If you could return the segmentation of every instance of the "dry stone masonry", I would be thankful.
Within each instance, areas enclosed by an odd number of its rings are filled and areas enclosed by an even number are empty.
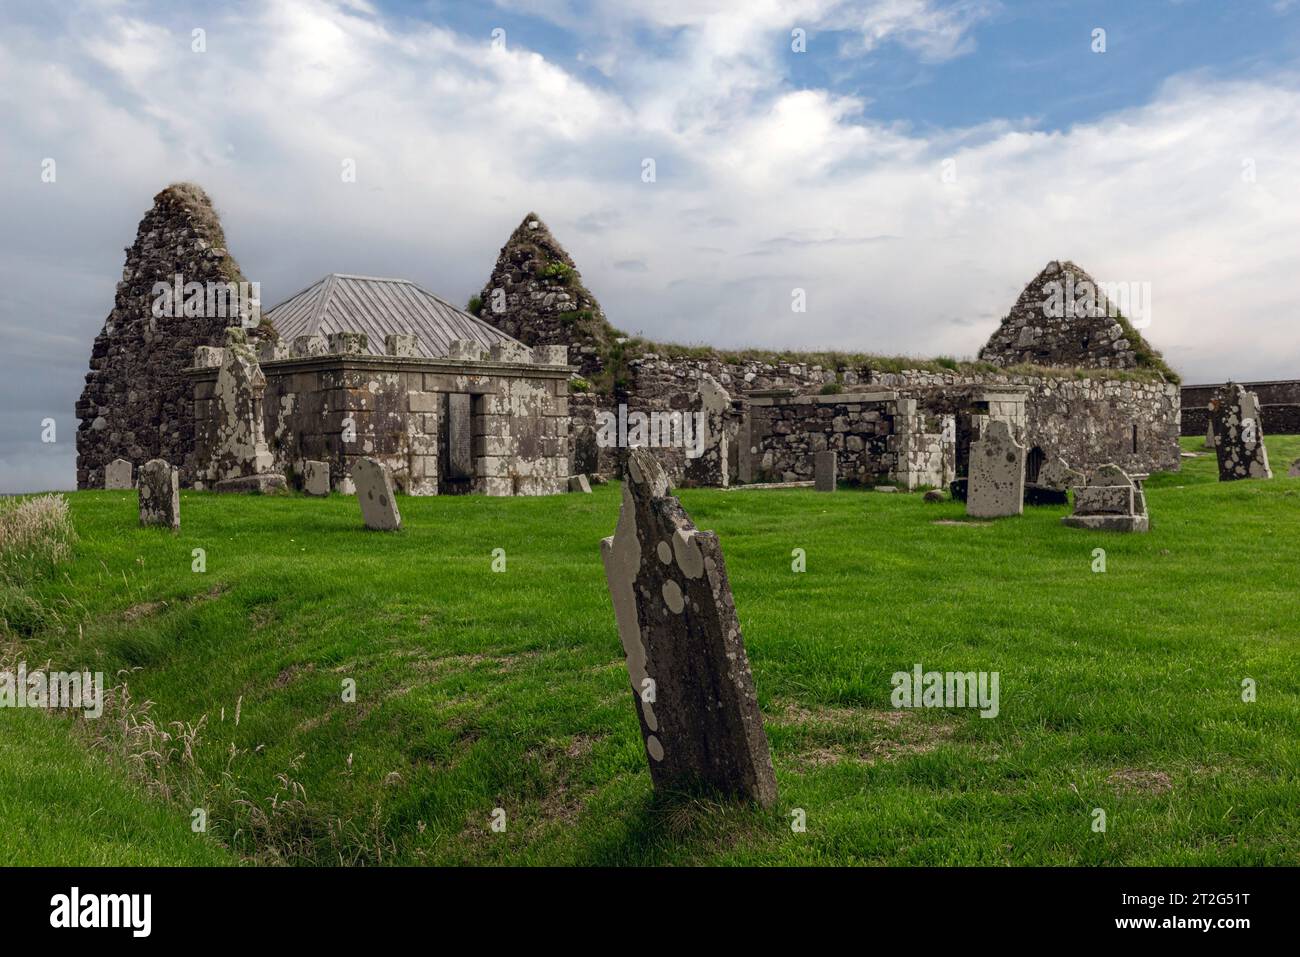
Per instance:
[[[776,783],[753,680],[719,542],[715,533],[698,531],[672,492],[667,476],[648,448],[634,448],[628,454],[622,506],[614,535],[602,541],[602,556],[655,789],[682,792],[702,785],[770,807],[777,799]]]
[[[214,314],[224,310],[206,308],[206,293],[203,314],[154,316],[155,283],[174,287],[178,275],[184,283],[215,289],[246,281],[238,265],[228,252],[221,224],[206,193],[193,184],[175,184],[159,192],[139,225],[134,243],[127,251],[121,281],[117,284],[114,305],[94,343],[85,387],[77,406],[77,488],[103,488],[105,466],[119,456],[137,465],[155,457],[178,463],[183,485],[192,484],[195,469],[193,393],[185,373],[197,346],[221,344],[225,328],[241,318]],[[172,312],[186,312],[180,304],[173,303]]]
[[[967,514],[979,518],[991,518],[1018,515],[1023,512],[1025,472],[1025,448],[1016,442],[1007,423],[1000,420],[993,420],[983,429],[982,438],[971,445],[969,481],[966,506]]]
[[[1264,440],[1261,411],[1257,396],[1240,385],[1229,382],[1209,402],[1210,424],[1219,467],[1219,481],[1231,481],[1243,479],[1271,479],[1272,475]]]
[[[585,286],[573,260],[535,213],[528,213],[507,240],[480,295],[477,316],[528,346],[549,345],[572,346],[575,363],[584,377],[593,378],[603,371],[610,348],[618,334],[608,323],[598,301]]]
[[[152,459],[140,468],[138,498],[140,524],[144,526],[161,526],[177,530],[180,526],[179,471],[162,459]]]
[[[390,475],[384,466],[373,458],[363,457],[357,461],[352,471],[352,477],[366,527],[373,530],[393,531],[400,529],[401,521]]]
[[[1072,262],[1051,261],[1025,288],[1000,326],[980,353],[980,358],[1001,365],[1031,364],[1045,366],[1076,366],[1132,370],[1139,365],[1140,357],[1153,352],[1093,277]]]

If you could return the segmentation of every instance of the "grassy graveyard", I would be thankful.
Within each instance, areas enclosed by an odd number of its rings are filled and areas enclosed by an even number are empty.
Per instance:
[[[72,560],[4,595],[6,656],[34,667],[103,671],[119,689],[98,722],[0,708],[0,863],[591,864],[1300,864],[1300,480],[1285,477],[1300,437],[1268,437],[1274,480],[1220,484],[1211,452],[1147,483],[1152,529],[1146,536],[1091,533],[1061,526],[1065,508],[1028,508],[1023,518],[968,523],[960,503],[925,504],[918,493],[682,490],[680,498],[697,523],[721,537],[772,751],[781,797],[771,813],[695,795],[654,799],[598,550],[617,520],[619,486],[549,499],[401,498],[402,532],[365,532],[355,498],[249,497],[183,492],[180,533],[138,527],[135,492],[69,493],[78,539]],[[974,709],[891,709],[891,675],[920,663],[926,670],[999,672],[1000,712],[990,720]],[[207,811],[208,834],[191,833],[193,809]],[[792,572],[793,549],[806,551],[806,572]],[[1258,700],[1242,702],[1245,677],[1256,681]],[[791,831],[793,810],[806,813],[806,832]],[[505,831],[492,830],[494,808],[505,810]],[[1095,808],[1106,812],[1106,832],[1094,832]],[[505,571],[493,571],[494,549],[504,549]]]

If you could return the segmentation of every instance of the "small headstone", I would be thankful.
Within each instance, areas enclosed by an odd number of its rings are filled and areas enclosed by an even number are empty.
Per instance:
[[[698,531],[672,491],[663,469],[647,448],[629,449],[621,510],[614,535],[602,541],[602,555],[654,787],[665,792],[684,791],[700,784],[771,807],[777,799],[777,789],[765,732],[722,553],[716,533]]]
[[[104,488],[108,490],[130,490],[133,486],[133,467],[130,461],[119,458],[109,463],[105,468],[105,481]]]
[[[834,449],[815,453],[814,465],[815,481],[815,489],[820,492],[835,492],[837,487],[837,453]]]
[[[140,468],[138,496],[140,523],[145,526],[157,525],[175,529],[180,528],[179,471],[161,459],[152,459]]]
[[[416,357],[420,355],[418,335],[410,334],[390,333],[385,336],[385,354],[394,357]]]
[[[396,530],[400,528],[401,522],[395,499],[391,478],[387,468],[372,458],[364,457],[358,460],[352,471],[352,476],[366,526],[371,529],[382,530]]]
[[[569,491],[587,494],[591,494],[591,488],[586,474],[577,474],[569,477],[568,482]]]
[[[1209,403],[1210,421],[1218,460],[1220,481],[1232,481],[1242,479],[1271,479],[1272,475],[1264,440],[1259,402],[1256,394],[1235,383],[1230,382],[1215,392]]]
[[[1094,530],[1133,532],[1146,532],[1150,526],[1140,479],[1129,475],[1117,466],[1109,464],[1096,469],[1090,476],[1086,485],[1074,487],[1075,503],[1073,514],[1063,517],[1061,522],[1067,526]]]
[[[1300,458],[1299,458],[1292,462],[1288,470],[1288,477],[1300,477]]]
[[[304,462],[303,471],[303,490],[307,495],[324,497],[330,495],[330,469],[327,462],[309,460]]]
[[[1023,514],[1025,464],[1025,448],[1014,440],[1007,422],[993,418],[988,422],[979,440],[971,443],[966,507],[968,516],[983,518],[1002,517]]]

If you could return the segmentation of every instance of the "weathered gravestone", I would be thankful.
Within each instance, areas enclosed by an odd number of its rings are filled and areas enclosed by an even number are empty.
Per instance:
[[[629,449],[621,510],[614,535],[602,541],[602,554],[654,786],[662,791],[681,791],[700,784],[771,807],[778,794],[768,746],[719,540],[714,532],[698,531],[672,491],[664,471],[647,448]]]
[[[303,463],[303,491],[307,494],[313,496],[328,496],[330,492],[330,469],[327,462],[308,460]]]
[[[588,494],[591,494],[591,489],[589,481],[585,474],[576,474],[569,477],[568,482],[569,491]]]
[[[704,372],[700,381],[694,438],[698,446],[687,454],[682,484],[705,487],[725,487],[729,486],[728,461],[728,439],[725,428],[725,416],[731,401],[729,394],[712,375]],[[699,450],[699,455],[689,454]]]
[[[835,492],[837,487],[837,453],[834,449],[815,453],[814,462],[815,490],[821,492]]]
[[[131,462],[117,457],[105,467],[105,490],[130,490],[133,486],[133,467]]]
[[[1288,470],[1288,477],[1300,477],[1300,458],[1299,458],[1292,462]]]
[[[1043,462],[1035,482],[1025,484],[1025,505],[1064,505],[1069,503],[1069,488],[1084,484],[1085,478],[1083,473],[1073,469],[1060,457],[1052,457]]]
[[[140,522],[143,526],[159,525],[175,529],[180,527],[179,471],[161,459],[152,459],[140,468],[138,495]]]
[[[1023,511],[1025,464],[1025,447],[1017,443],[1011,434],[1009,424],[1003,420],[993,419],[984,425],[980,439],[972,443],[970,448],[966,507],[967,515],[974,517],[987,518],[1020,515]]]
[[[246,329],[238,327],[227,328],[221,366],[213,398],[217,410],[215,444],[211,465],[217,491],[238,492],[283,490],[288,486],[282,474],[272,472],[273,458],[265,440],[262,416],[262,403],[266,382],[258,358],[257,350],[248,342]]]
[[[353,467],[352,476],[366,526],[371,529],[382,530],[396,530],[400,528],[401,521],[393,492],[393,486],[388,470],[373,458],[363,457]]]
[[[1068,526],[1093,530],[1132,532],[1146,532],[1149,527],[1145,498],[1140,479],[1135,479],[1113,464],[1108,464],[1095,470],[1089,478],[1086,485],[1074,487],[1075,503],[1074,513],[1062,518],[1062,523]]]
[[[1256,394],[1235,383],[1230,382],[1215,392],[1209,403],[1209,415],[1219,467],[1219,481],[1230,481],[1242,479],[1272,479],[1263,436],[1259,403]]]

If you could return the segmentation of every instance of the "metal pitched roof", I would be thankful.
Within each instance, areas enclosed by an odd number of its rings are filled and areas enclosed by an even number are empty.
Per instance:
[[[282,338],[289,340],[302,335],[326,335],[336,332],[362,332],[367,334],[369,354],[385,355],[385,335],[392,333],[414,334],[419,338],[420,354],[432,358],[446,357],[451,340],[473,340],[486,347],[495,342],[515,340],[467,312],[454,306],[410,280],[340,274],[331,274],[277,305],[265,314]]]

